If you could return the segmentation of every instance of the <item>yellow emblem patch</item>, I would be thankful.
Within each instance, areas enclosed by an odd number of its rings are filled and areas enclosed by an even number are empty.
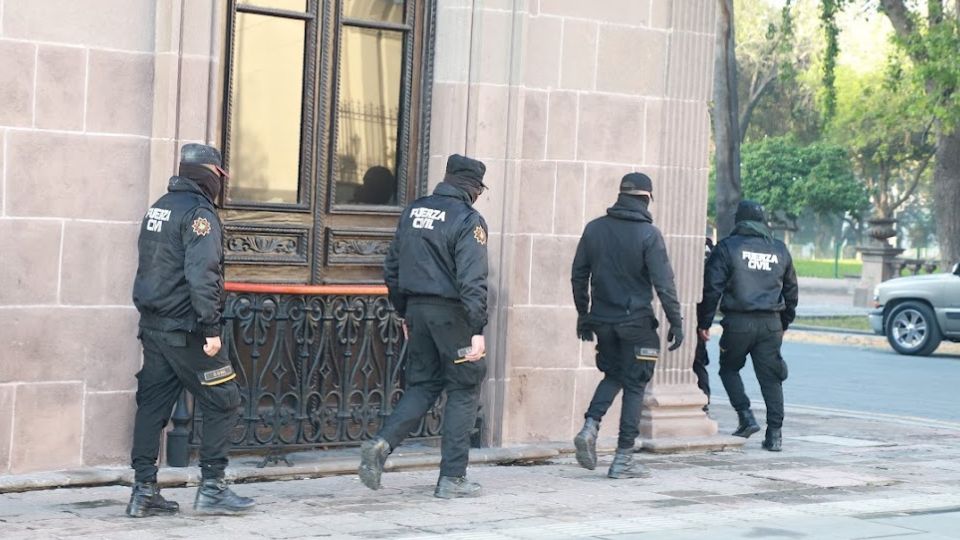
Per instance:
[[[194,233],[198,236],[205,236],[210,233],[211,229],[211,224],[207,219],[202,217],[198,217],[193,221],[192,225],[192,229]]]
[[[486,231],[481,227],[483,226],[477,225],[474,231],[474,236],[477,242],[481,245],[486,245],[487,241],[487,236]]]

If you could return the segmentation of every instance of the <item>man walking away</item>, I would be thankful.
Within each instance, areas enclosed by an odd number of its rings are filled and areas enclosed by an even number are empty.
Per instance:
[[[486,373],[484,330],[487,323],[487,226],[481,215],[472,206],[486,187],[482,182],[486,167],[482,162],[454,154],[448,160],[445,178],[430,196],[419,199],[405,209],[385,261],[385,278],[391,302],[401,317],[405,317],[404,328],[407,338],[406,391],[393,412],[385,421],[378,435],[362,444],[359,477],[369,489],[379,489],[385,459],[415,428],[442,392],[446,392],[447,400],[443,417],[440,474],[434,495],[444,499],[480,496],[481,486],[466,479],[471,433],[475,423],[481,386]]]
[[[240,395],[232,365],[221,347],[221,316],[224,291],[222,237],[222,227],[215,208],[226,173],[221,167],[220,152],[213,147],[188,143],[182,147],[179,174],[170,179],[168,192],[151,206],[142,222],[138,244],[139,262],[133,293],[133,301],[140,314],[139,335],[144,351],[143,367],[138,374],[137,406],[132,454],[135,482],[127,513],[133,517],[177,513],[178,504],[162,497],[157,486],[157,462],[161,433],[183,388],[189,390],[203,413],[203,431],[200,452],[201,484],[193,507],[201,513],[233,513],[249,510],[255,505],[252,499],[236,495],[226,484],[224,479],[230,445],[227,432],[233,427],[240,404]]]
[[[744,366],[747,354],[751,356],[766,407],[767,428],[762,447],[770,451],[781,452],[782,442],[781,431],[784,414],[782,384],[789,374],[781,353],[783,334],[794,319],[798,300],[798,286],[791,255],[783,242],[774,239],[768,227],[762,206],[753,201],[741,201],[735,216],[736,225],[732,235],[720,241],[707,262],[702,300],[698,308],[698,336],[707,342],[718,304],[725,315],[722,321],[723,332],[720,342],[720,376],[731,403],[738,415],[738,426],[733,435],[747,438],[760,429],[750,408],[750,401],[745,392],[740,372]]]
[[[654,287],[670,323],[668,340],[672,341],[671,351],[677,349],[683,341],[682,319],[672,271],[662,234],[654,225],[648,206],[652,198],[652,181],[646,174],[630,173],[623,177],[617,202],[607,210],[607,215],[591,221],[586,227],[579,242],[572,269],[573,296],[578,313],[577,334],[582,341],[597,339],[597,367],[604,375],[585,414],[585,424],[574,440],[578,464],[592,471],[597,465],[596,440],[600,422],[622,388],[623,394],[618,444],[615,457],[607,473],[610,479],[648,477],[650,472],[633,457],[645,387],[652,376],[660,353],[658,326],[651,303]]]

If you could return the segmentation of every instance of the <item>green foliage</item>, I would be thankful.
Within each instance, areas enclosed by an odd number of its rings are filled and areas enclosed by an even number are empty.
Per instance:
[[[847,152],[840,147],[826,143],[818,143],[804,147],[803,162],[813,164],[805,180],[795,185],[794,196],[815,214],[822,216],[842,216],[848,213],[857,214],[869,203],[864,188],[856,179]]]
[[[746,120],[746,141],[755,140],[792,133],[801,141],[813,141],[819,136],[819,119],[815,104],[816,91],[813,84],[817,82],[813,64],[821,46],[816,15],[816,4],[809,2],[785,2],[782,7],[776,9],[770,2],[750,0],[735,0],[737,49],[739,99],[742,109],[747,110],[751,102],[755,102],[751,114],[741,115],[741,121]]]
[[[799,277],[834,278],[834,272],[835,268],[833,259],[793,259],[794,267]],[[857,276],[861,274],[862,270],[862,262],[854,259],[843,259],[839,261],[839,274],[841,277],[846,276]]]
[[[836,111],[836,94],[835,83],[836,77],[835,73],[839,47],[838,41],[840,29],[836,19],[838,13],[843,7],[845,0],[821,0],[820,9],[820,18],[825,40],[825,47],[822,66],[822,84],[823,88],[821,97],[824,117],[828,121],[833,117]]]
[[[949,129],[954,129],[960,126],[960,94],[957,90],[960,86],[960,63],[957,58],[960,53],[960,20],[952,16],[941,16],[935,24],[927,25],[921,24],[918,16],[914,14],[914,27],[920,29],[906,38],[897,38],[895,41],[912,60],[915,68],[910,71],[909,76],[914,88],[913,93],[920,97],[919,104],[924,112],[938,119]],[[937,5],[932,1],[931,6]]]
[[[856,214],[867,204],[865,192],[853,173],[849,157],[843,148],[826,143],[801,145],[790,136],[771,138],[758,142],[743,145],[741,177],[744,197],[761,202],[771,212],[781,211],[795,217],[808,212],[821,216],[842,216],[848,213]]]
[[[851,72],[843,72],[838,89],[838,103],[836,116],[830,126],[828,136],[833,143],[848,149],[853,159],[856,171],[878,213],[883,216],[892,217],[897,209],[907,202],[927,175],[929,162],[934,150],[931,131],[931,118],[925,115],[922,104],[923,92],[912,83],[907,75],[912,68],[907,58],[900,55],[891,59],[885,73],[874,73],[861,76]]]

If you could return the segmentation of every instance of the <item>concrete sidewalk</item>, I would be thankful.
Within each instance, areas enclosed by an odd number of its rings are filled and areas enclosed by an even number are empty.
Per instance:
[[[828,539],[902,538],[912,540],[960,537],[960,423],[940,422],[926,426],[922,421],[839,414],[827,411],[788,411],[783,454],[761,451],[759,436],[750,439],[743,451],[670,455],[637,454],[655,471],[651,479],[618,481],[605,479],[605,470],[585,471],[564,453],[526,466],[473,466],[470,475],[485,485],[485,495],[479,499],[444,501],[432,498],[435,469],[387,473],[382,491],[367,491],[353,475],[239,485],[236,490],[259,499],[255,513],[240,517],[199,517],[190,511],[194,488],[167,489],[164,493],[185,508],[179,517],[135,520],[121,516],[130,490],[121,486],[50,490],[0,495],[0,538],[101,538],[142,540],[148,538],[428,538],[461,539],[586,538],[647,539],[807,538]],[[716,406],[714,413],[726,433],[734,427],[736,417],[728,407]],[[601,468],[609,464],[610,455],[604,455]]]

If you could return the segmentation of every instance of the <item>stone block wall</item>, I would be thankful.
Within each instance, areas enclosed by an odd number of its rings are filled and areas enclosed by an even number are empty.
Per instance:
[[[0,474],[127,462],[141,350],[136,339],[137,317],[130,298],[136,263],[136,238],[140,218],[151,200],[164,190],[177,158],[178,140],[205,140],[211,129],[207,115],[209,70],[215,70],[216,44],[212,39],[212,12],[223,7],[219,1],[191,0],[184,3],[195,31],[180,45],[180,1],[170,0],[0,0],[0,207],[0,341],[6,348],[0,367]]]

